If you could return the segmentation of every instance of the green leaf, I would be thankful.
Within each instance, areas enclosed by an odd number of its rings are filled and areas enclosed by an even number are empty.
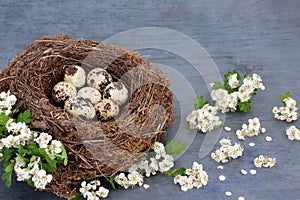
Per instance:
[[[171,169],[166,172],[167,175],[174,177],[178,175],[183,175],[181,176],[185,175],[185,172],[186,168],[182,167],[181,168],[173,170],[171,170]]]
[[[182,153],[185,149],[187,145],[181,142],[182,141],[179,141],[175,142],[174,144],[170,138],[167,142],[167,144],[165,148],[166,149],[166,153],[170,155],[178,155]]]
[[[191,130],[191,128],[189,123],[187,123],[186,128],[187,130]]]
[[[15,149],[3,148],[2,150],[4,161],[7,162],[9,161],[16,151]]]
[[[225,89],[223,84],[219,82],[214,82],[214,84],[212,88],[215,90],[220,89]]]
[[[31,178],[27,180],[27,184],[31,186],[35,185],[34,184],[32,180],[32,178]]]
[[[56,169],[56,167],[57,161],[53,159],[50,158],[49,155],[48,156],[47,154],[43,156],[46,160],[48,164],[48,170],[44,169],[48,172],[51,171],[55,169]]]
[[[2,181],[3,179],[6,183],[6,187],[10,187],[11,185],[12,172],[5,172],[2,176]]]
[[[204,100],[203,96],[199,97],[196,97],[194,105],[195,109],[201,109],[205,104],[209,104],[209,101],[204,101]]]
[[[116,189],[115,182],[114,184],[115,180],[114,182],[115,176],[111,176],[109,179],[109,183],[110,183],[113,189]]]
[[[0,116],[0,126],[5,126],[7,122],[7,121],[11,118],[7,116],[3,113],[1,113]]]
[[[12,162],[9,162],[11,163],[5,163],[4,167],[4,171],[7,172],[12,172],[13,168],[14,168],[14,164],[16,163]]]
[[[15,163],[13,162],[9,163],[5,163],[4,166],[4,172],[5,172],[2,176],[2,180],[6,181],[6,187],[10,187],[11,186],[11,182],[12,174],[14,166]]]
[[[29,110],[25,110],[24,112],[19,114],[17,120],[17,122],[23,122],[27,124],[32,122],[33,120],[31,117],[31,112]]]
[[[76,194],[76,196],[70,200],[82,200],[83,198],[82,194],[78,194],[80,193]]]
[[[41,166],[41,168],[45,170],[47,172],[49,172],[53,170],[53,166],[47,163],[42,163]]]
[[[280,101],[285,105],[286,105],[284,101],[284,99],[289,98],[291,97],[291,93],[288,91],[289,92],[285,92],[284,95],[280,96]]]
[[[62,153],[63,163],[65,167],[68,163],[68,158],[67,153],[63,144],[62,145],[61,149],[62,147]]]
[[[251,101],[249,100],[245,102],[240,102],[236,105],[238,105],[238,111],[243,112],[248,112],[250,110],[251,106]]]
[[[27,159],[22,156],[18,154],[17,155],[16,159],[15,157],[16,162],[20,163],[22,167],[23,166],[26,166],[28,159]]]

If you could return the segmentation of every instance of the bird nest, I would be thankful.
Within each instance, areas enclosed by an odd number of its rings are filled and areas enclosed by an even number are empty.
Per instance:
[[[115,46],[89,40],[72,39],[67,36],[58,36],[51,38],[43,38],[36,41],[20,54],[16,56],[0,74],[0,87],[1,91],[9,90],[17,97],[19,109],[23,110],[27,109],[31,111],[34,121],[30,126],[34,130],[47,132],[64,143],[68,156],[68,166],[58,165],[57,170],[52,172],[53,178],[52,182],[47,185],[47,190],[61,197],[70,198],[76,194],[82,181],[103,177],[108,178],[120,171],[125,171],[136,161],[146,154],[154,142],[159,140],[166,135],[166,130],[170,125],[173,118],[173,93],[168,89],[169,80],[161,71],[153,67],[151,63],[142,59],[138,53]],[[120,114],[113,119],[107,121],[89,120],[74,117],[65,111],[63,106],[55,102],[52,98],[52,90],[55,84],[63,80],[65,65],[78,65],[88,71],[94,68],[104,68],[112,77],[114,81],[122,81],[129,91],[129,98],[127,103],[120,108]]]

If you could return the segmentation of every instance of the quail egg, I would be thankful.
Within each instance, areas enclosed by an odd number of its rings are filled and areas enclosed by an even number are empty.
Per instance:
[[[118,105],[113,102],[112,100],[108,99],[102,99],[95,107],[96,114],[98,118],[98,119],[103,120],[107,120],[112,118],[118,115],[119,113],[119,109]]]
[[[64,82],[58,82],[54,87],[52,93],[53,98],[56,102],[61,103],[72,97],[76,96],[76,88],[72,83]]]
[[[103,92],[107,85],[111,83],[112,82],[112,78],[110,74],[105,70],[100,68],[95,68],[89,72],[87,76],[87,82],[88,86],[93,87],[100,91],[101,92]]]
[[[64,79],[65,82],[69,82],[73,84],[76,87],[83,87],[85,84],[86,78],[86,74],[84,69],[77,65],[67,65],[63,68],[65,68],[65,72]]]
[[[82,117],[86,119],[93,119],[95,116],[95,110],[92,104],[89,100],[82,97],[77,96],[69,99],[66,101],[64,107],[66,111],[74,116],[78,117]]]
[[[117,105],[121,105],[125,103],[128,97],[128,91],[124,84],[119,81],[120,82],[113,82],[108,85],[104,91],[104,97],[110,99],[116,103]]]
[[[101,94],[97,89],[90,87],[84,87],[82,88],[78,91],[77,96],[79,96],[90,100],[93,105],[94,103],[94,105],[98,103],[102,99],[102,95]]]

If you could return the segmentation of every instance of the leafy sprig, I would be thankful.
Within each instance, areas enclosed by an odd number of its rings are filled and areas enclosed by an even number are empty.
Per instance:
[[[198,97],[196,97],[194,105],[195,110],[196,109],[201,109],[205,104],[209,104],[209,101],[205,100],[207,101],[204,101],[204,97],[202,96]]]
[[[167,142],[165,149],[166,147],[166,153],[170,155],[178,155],[182,153],[186,148],[187,145],[183,143],[180,141],[178,141],[174,143],[171,138]]]
[[[284,99],[289,98],[291,97],[291,93],[288,91],[289,92],[285,92],[283,96],[282,94],[280,97],[280,101],[285,105],[287,104],[285,103]]]
[[[6,186],[9,187],[11,186],[11,180],[14,167],[16,163],[20,163],[23,167],[27,167],[30,163],[30,159],[39,157],[40,159],[39,165],[42,170],[43,168],[46,172],[50,172],[56,169],[58,163],[64,164],[66,167],[68,160],[66,151],[62,143],[61,149],[61,153],[53,153],[47,152],[44,148],[40,148],[33,140],[29,140],[27,144],[23,146],[21,145],[16,145],[11,148],[4,147],[1,152],[3,156],[0,156],[0,161],[4,161],[4,165],[2,179],[6,182]],[[6,128],[6,124],[11,118],[2,113],[0,115],[0,139],[8,136],[9,134]],[[19,122],[27,124],[31,123],[33,120],[31,117],[31,113],[28,109],[23,112],[19,113],[17,117],[12,122]],[[27,181],[32,186],[32,181],[31,179]]]

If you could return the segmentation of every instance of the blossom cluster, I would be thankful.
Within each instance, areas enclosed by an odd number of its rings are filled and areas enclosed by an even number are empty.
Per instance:
[[[0,143],[3,142],[1,143],[5,146],[3,147],[9,148],[14,147],[12,148],[17,148],[19,145],[24,146],[28,143],[27,142],[33,138],[33,133],[24,122],[14,122],[14,118],[13,120],[12,118],[8,120],[5,126],[7,130],[10,135],[9,135],[5,138],[0,139]]]
[[[220,140],[221,147],[214,152],[211,153],[211,157],[217,162],[226,163],[232,159],[235,159],[241,156],[242,156],[244,148],[240,145],[241,144],[236,143],[233,145],[231,144],[231,140],[226,138],[224,138]]]
[[[9,148],[17,148],[20,146],[25,146],[27,143],[32,141],[32,140],[38,144],[40,148],[44,148],[47,153],[51,154],[55,153],[58,154],[62,152],[62,144],[60,141],[56,140],[52,140],[52,136],[47,133],[42,132],[40,134],[36,132],[31,131],[28,127],[24,122],[14,122],[14,119],[10,118],[7,122],[5,127],[10,135],[4,138],[0,138],[0,152],[4,147]]]
[[[193,162],[192,168],[189,168],[185,170],[185,175],[176,175],[174,179],[174,184],[178,184],[181,186],[181,190],[184,191],[186,191],[195,188],[199,189],[200,188],[203,186],[206,186],[208,182],[208,176],[207,172],[203,170],[203,166],[200,164],[196,162]]]
[[[263,167],[267,168],[270,167],[270,168],[274,166],[276,162],[276,158],[266,157],[268,156],[262,155],[257,156],[259,157],[254,158],[254,165],[259,168]]]
[[[174,165],[174,160],[173,156],[167,154],[165,148],[163,144],[159,142],[155,142],[152,147],[152,150],[154,150],[154,155],[147,159],[145,159],[136,164],[133,165],[129,168],[128,173],[129,174],[121,173],[115,176],[115,182],[120,185],[126,189],[136,186],[136,185],[141,186],[143,185],[143,175],[144,173],[146,177],[150,177],[152,175],[156,175],[158,171],[162,173],[164,173],[171,169]]]
[[[257,74],[253,74],[252,77],[247,76],[241,81],[237,72],[233,73],[227,74],[228,80],[225,84],[220,86],[215,83],[212,84],[212,89],[211,94],[212,101],[214,101],[219,110],[223,113],[229,112],[234,112],[238,110],[238,107],[240,103],[250,102],[252,96],[256,94],[257,89],[265,90],[265,86],[263,85],[261,77]],[[250,108],[249,106],[246,108],[239,108],[241,112],[242,111],[246,112]]]
[[[1,148],[18,148],[18,145],[25,146],[26,142],[30,142],[35,141],[39,144],[40,148],[44,148],[46,152],[51,154],[55,153],[57,154],[62,152],[62,143],[57,140],[52,140],[49,134],[45,133],[37,134],[39,133],[34,133],[27,127],[25,123],[20,123],[10,122],[9,120],[10,125],[9,125],[14,134],[17,134],[15,126],[18,127],[19,124],[22,125],[18,132],[21,134],[15,136],[11,135],[5,138],[0,139],[0,144],[2,144]],[[17,181],[26,181],[31,179],[34,185],[38,189],[45,189],[46,184],[51,182],[52,178],[52,174],[47,174],[45,170],[40,168],[40,163],[41,159],[40,157],[32,156],[29,163],[23,162],[19,162],[24,158],[18,157],[14,160],[16,160],[14,167],[15,172],[17,177]]]
[[[245,140],[246,135],[247,136],[250,137],[257,136],[261,133],[265,133],[266,131],[266,129],[262,127],[261,128],[261,124],[259,118],[256,117],[252,119],[248,119],[248,126],[247,124],[243,124],[241,130],[237,130],[236,133],[238,139],[241,140]]]
[[[50,135],[47,133],[46,133],[43,132],[38,135],[37,133],[34,134],[35,138],[34,140],[39,146],[41,148],[45,149],[46,152],[50,154],[58,154],[62,152],[62,144],[61,142],[57,140],[53,140],[51,135]]]
[[[196,129],[204,133],[212,131],[213,129],[221,126],[222,124],[222,122],[219,116],[217,116],[217,107],[212,106],[208,104],[206,104],[200,109],[199,109],[192,111],[192,113],[187,116],[186,120],[188,123],[190,129]]]
[[[84,180],[81,184],[81,188],[79,190],[80,192],[83,196],[85,198],[88,200],[98,200],[101,198],[105,198],[108,196],[109,192],[110,191],[102,186],[101,187],[101,182],[98,180],[94,180],[88,183],[85,181]]]
[[[12,113],[12,109],[15,104],[17,101],[17,99],[15,95],[11,94],[9,90],[6,92],[1,92],[0,95],[0,114],[3,113],[8,116]]]
[[[295,126],[290,126],[290,127],[286,129],[286,135],[287,135],[289,140],[300,140],[300,130]]]
[[[2,160],[4,155],[4,150],[11,149],[12,152],[15,152],[14,155],[10,155],[9,163],[5,163],[12,167],[5,169],[5,173],[10,173],[14,170],[18,181],[28,181],[34,185],[38,189],[45,189],[46,185],[52,181],[52,175],[47,173],[42,167],[42,156],[40,151],[34,151],[38,148],[44,149],[46,154],[57,154],[62,153],[64,148],[61,142],[57,140],[52,140],[52,136],[46,133],[39,133],[31,130],[26,124],[30,122],[30,112],[26,111],[18,116],[17,120],[12,118],[9,116],[12,112],[13,107],[17,100],[15,96],[10,94],[10,91],[6,92],[1,92],[0,97],[0,114],[4,113],[5,116],[1,116],[4,121],[3,126],[4,129],[3,134],[0,139],[0,157]],[[39,152],[37,157],[34,152]],[[3,158],[7,160],[7,157]]]
[[[285,105],[285,106],[280,107],[274,106],[272,113],[274,114],[274,118],[279,120],[289,122],[296,121],[298,118],[299,114],[298,109],[296,104],[296,100],[290,97],[287,97],[282,100]]]
[[[45,189],[46,185],[52,181],[52,176],[51,174],[47,174],[45,170],[44,169],[40,169],[40,157],[32,156],[28,165],[26,165],[22,162],[17,161],[14,166],[14,170],[16,174],[17,178],[17,181],[27,181],[31,179],[34,185],[37,189]]]

